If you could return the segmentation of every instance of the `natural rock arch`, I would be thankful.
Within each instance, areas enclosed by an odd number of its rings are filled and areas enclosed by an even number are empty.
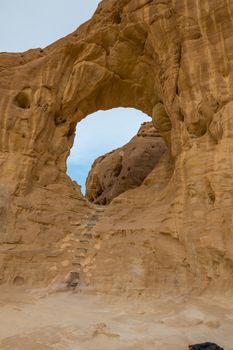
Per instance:
[[[79,225],[92,210],[66,175],[66,160],[73,142],[76,123],[87,115],[99,109],[106,109],[120,106],[137,108],[152,116],[165,140],[170,146],[175,165],[174,172],[158,185],[155,181],[157,169],[149,182],[151,189],[144,188],[123,197],[111,207],[100,230],[103,236],[101,250],[84,267],[83,273],[89,282],[101,286],[111,285],[111,277],[115,271],[115,288],[119,288],[122,279],[120,268],[115,270],[114,263],[110,264],[108,276],[103,276],[103,264],[109,252],[104,245],[105,240],[115,240],[117,234],[128,238],[124,241],[138,244],[137,253],[125,254],[126,261],[122,258],[122,266],[129,266],[124,271],[124,286],[159,289],[173,285],[176,291],[195,285],[196,277],[203,282],[203,287],[224,278],[227,286],[232,285],[232,249],[231,210],[233,203],[231,194],[232,182],[231,172],[232,124],[231,120],[232,104],[232,15],[232,1],[189,1],[189,7],[184,0],[169,1],[145,0],[106,0],[101,3],[92,19],[69,36],[42,50],[36,49],[20,54],[0,54],[0,106],[1,110],[0,131],[0,172],[1,244],[1,281],[24,280],[30,282],[40,282],[52,279],[74,268],[75,263],[73,243],[83,234]],[[138,232],[144,232],[150,247],[149,252],[136,236]],[[169,162],[165,163],[158,170],[160,176],[166,174]],[[129,280],[130,270],[141,271]],[[118,255],[113,248],[110,260]],[[137,262],[140,266],[139,270],[133,265]],[[116,233],[109,237],[107,231]],[[140,206],[135,204],[140,197]],[[220,25],[224,17],[224,26]],[[162,253],[157,252],[159,246]]]
[[[102,5],[95,16],[97,24],[90,23],[82,27],[75,33],[44,50],[33,50],[23,55],[23,59],[19,60],[20,55],[2,54],[2,61],[14,62],[12,67],[7,66],[2,72],[2,80],[5,84],[10,83],[14,88],[10,96],[5,94],[2,99],[2,105],[7,107],[4,118],[2,118],[2,138],[6,152],[11,146],[15,152],[22,152],[26,156],[21,175],[20,186],[23,192],[32,180],[31,172],[25,162],[30,164],[35,161],[39,154],[46,154],[45,162],[56,154],[55,161],[62,170],[65,166],[65,159],[72,143],[76,123],[89,114],[101,109],[105,110],[115,107],[133,107],[141,110],[151,115],[153,104],[156,98],[150,87],[147,74],[141,74],[149,64],[143,62],[145,42],[146,38],[146,30],[143,26],[134,24],[130,26],[127,22],[119,29],[120,23],[112,24],[115,15],[110,12],[102,24],[102,22],[107,13]],[[19,134],[17,145],[12,135],[13,133]],[[14,116],[11,121],[7,121],[9,113]],[[137,60],[141,55],[141,71]],[[122,33],[122,39],[117,39],[118,33]],[[111,21],[111,33],[109,31],[110,19]],[[24,120],[19,122],[16,118]]]

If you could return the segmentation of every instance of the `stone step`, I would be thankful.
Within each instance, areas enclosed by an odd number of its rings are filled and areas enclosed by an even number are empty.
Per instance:
[[[89,222],[84,226],[87,227],[92,227],[96,226],[96,222],[91,223]]]
[[[96,206],[95,209],[97,211],[105,211],[106,207],[104,206],[98,205],[100,206]]]
[[[92,222],[96,223],[100,220],[99,219],[98,217],[92,217],[88,219],[87,222],[88,223],[94,223]]]
[[[86,254],[84,254],[80,252],[78,254],[80,255],[75,255],[75,258],[80,260],[84,260],[82,259],[86,258]]]
[[[89,250],[86,248],[82,247],[78,247],[77,249],[78,251],[82,251],[87,252]]]
[[[83,234],[83,237],[89,240],[91,240],[93,238],[93,234],[89,232],[87,232]]]
[[[89,241],[88,243],[80,243],[77,248],[78,249],[80,250],[85,249],[83,250],[88,250],[88,249],[90,245]]]
[[[80,240],[80,244],[89,244],[90,243],[89,240]]]
[[[75,266],[77,267],[75,268],[82,268],[82,265],[78,262],[72,262],[72,265]]]

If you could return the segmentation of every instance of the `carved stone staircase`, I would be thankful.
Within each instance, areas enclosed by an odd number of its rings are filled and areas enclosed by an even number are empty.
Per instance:
[[[106,206],[95,205],[93,209],[95,210],[85,218],[85,222],[79,227],[78,233],[76,236],[76,242],[73,248],[73,261],[72,265],[76,275],[76,279],[80,279],[79,280],[81,284],[85,280],[85,276],[87,271],[87,267],[91,260],[90,256],[93,256],[93,244],[95,237],[95,231],[94,229],[98,222],[100,218],[103,214]]]

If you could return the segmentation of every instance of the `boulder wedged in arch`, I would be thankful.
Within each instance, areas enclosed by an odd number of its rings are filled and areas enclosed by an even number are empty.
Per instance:
[[[152,122],[147,122],[142,124],[136,136],[135,136],[125,145],[96,159],[88,175],[86,182],[86,197],[92,202],[96,204],[104,205],[108,204],[116,197],[122,193],[130,189],[133,189],[141,185],[144,180],[160,160],[164,153],[168,150],[166,145],[162,138],[154,127]]]
[[[232,229],[233,185],[232,170],[233,126],[232,122],[233,100],[232,1],[141,0],[103,0],[92,19],[71,34],[44,49],[34,49],[22,54],[4,53],[0,55],[0,282],[44,284],[61,279],[70,272],[78,273],[83,284],[104,291],[171,293],[194,293],[202,290],[231,291],[233,283],[233,234]],[[79,188],[66,174],[66,161],[73,143],[77,122],[94,112],[120,106],[137,108],[150,116],[170,149],[173,165],[168,158],[136,189],[126,192],[115,198],[106,210],[90,205],[81,194]],[[87,231],[91,226],[93,233]]]

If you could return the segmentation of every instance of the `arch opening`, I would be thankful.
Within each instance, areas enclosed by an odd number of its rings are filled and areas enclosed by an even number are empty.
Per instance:
[[[92,165],[97,158],[125,145],[132,137],[136,135],[139,128],[142,123],[151,121],[150,117],[144,113],[134,108],[124,108],[120,107],[104,111],[98,111],[89,115],[80,121],[77,125],[74,143],[67,161],[67,173],[71,179],[77,182],[81,187],[82,193],[85,194],[86,190],[86,179]]]

